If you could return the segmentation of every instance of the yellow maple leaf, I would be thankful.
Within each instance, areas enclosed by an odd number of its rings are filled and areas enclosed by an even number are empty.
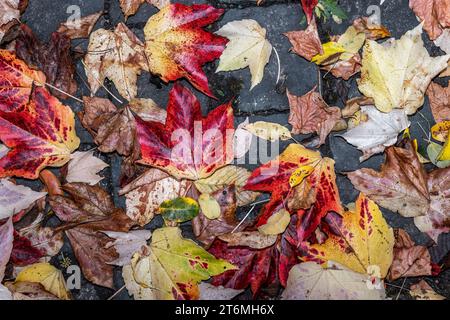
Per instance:
[[[317,260],[322,262],[331,261],[337,262],[357,272],[372,275],[382,279],[386,276],[393,259],[393,248],[395,240],[392,228],[389,227],[377,205],[361,193],[356,203],[356,207],[354,212],[349,211],[344,214],[341,223],[336,222],[332,227],[340,233],[340,236],[330,232],[328,239],[323,244],[305,245],[306,253],[305,260]]]
[[[360,91],[366,96],[374,99],[376,107],[383,112],[388,112],[395,108],[403,108],[408,115],[413,114],[424,104],[424,94],[431,80],[447,67],[447,62],[450,57],[450,55],[446,55],[432,58],[424,46],[422,38],[422,26],[420,25],[414,29],[409,31],[399,40],[391,39],[384,43],[379,44],[375,41],[370,40],[365,44],[362,63],[362,76],[358,83]]]

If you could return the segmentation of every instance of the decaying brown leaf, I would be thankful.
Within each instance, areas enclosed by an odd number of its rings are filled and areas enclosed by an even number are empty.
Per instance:
[[[422,246],[417,246],[408,234],[404,229],[399,229],[395,231],[396,241],[394,247],[394,257],[388,276],[389,281],[404,277],[411,277],[432,275],[431,257],[426,247]]]
[[[422,280],[417,283],[411,286],[410,291],[411,296],[417,300],[445,300],[446,298],[436,293],[432,288],[425,280]]]
[[[450,27],[450,2],[445,0],[409,0],[409,6],[424,24],[423,28],[426,30],[431,40],[435,40],[442,34],[444,29]]]
[[[227,242],[229,247],[239,247],[243,246],[248,247],[255,249],[264,249],[272,246],[276,243],[278,236],[276,235],[265,235],[258,231],[244,231],[240,232],[230,233],[218,236],[219,239],[225,242]]]
[[[331,74],[337,78],[341,78],[345,80],[349,80],[352,76],[360,72],[361,68],[361,56],[358,54],[354,54],[353,57],[348,60],[340,60],[333,64],[327,65],[320,68],[332,73]]]
[[[293,126],[292,133],[295,134],[302,134],[317,133],[320,138],[320,145],[324,144],[327,137],[341,117],[341,112],[339,108],[335,107],[329,107],[314,87],[312,90],[303,96],[297,96],[287,93],[291,110],[289,118],[289,123]]]
[[[315,56],[319,54],[323,54],[323,50],[321,42],[319,38],[316,22],[314,18],[308,26],[306,30],[288,32],[284,34],[289,40],[293,46],[291,50],[297,54],[303,57],[309,61]]]
[[[90,34],[98,19],[104,14],[101,10],[100,12],[94,13],[84,17],[78,20],[72,20],[67,22],[61,23],[57,31],[58,32],[66,36],[72,40],[82,38],[87,38]]]
[[[450,120],[450,86],[443,87],[436,83],[432,82],[427,90],[427,95],[429,99],[432,112],[436,123],[440,123],[441,122]]]
[[[134,15],[145,1],[148,3],[153,5],[159,9],[169,4],[170,4],[170,0],[119,0],[122,11],[124,14],[126,19],[130,16]]]
[[[356,97],[351,99],[347,101],[345,107],[341,110],[343,119],[344,118],[349,118],[353,116],[354,114],[360,110],[361,106],[374,105],[374,101],[372,98],[368,98],[363,96],[360,97]]]
[[[28,0],[5,0],[0,2],[0,43],[7,32],[15,25],[19,23],[20,15],[26,8],[28,4]]]
[[[354,20],[353,23],[353,27],[359,32],[364,32],[366,36],[367,39],[373,40],[377,40],[385,38],[390,36],[390,34],[389,30],[385,27],[381,25],[378,25],[371,21],[371,19],[367,17],[361,17],[359,18]]]

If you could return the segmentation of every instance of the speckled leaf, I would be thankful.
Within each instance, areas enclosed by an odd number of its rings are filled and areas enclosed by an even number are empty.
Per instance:
[[[200,295],[198,284],[203,280],[208,280],[211,276],[218,275],[226,271],[237,269],[233,265],[223,260],[219,260],[194,243],[192,240],[187,240],[182,237],[180,229],[171,227],[158,229],[153,233],[152,241],[148,249],[148,255],[135,255],[132,260],[131,267],[124,268],[124,272],[131,272],[132,277],[124,276],[127,287],[136,299],[161,300],[189,300],[198,299]]]
[[[156,14],[150,17],[144,29],[145,39],[145,51],[148,59],[150,70],[153,74],[160,76],[166,82],[184,78],[188,79],[197,89],[212,97],[214,97],[208,86],[208,80],[201,68],[204,64],[219,58],[225,48],[226,39],[208,32],[202,28],[214,22],[222,15],[224,11],[205,4],[194,4],[190,7],[179,3],[169,5],[163,8]]]
[[[167,221],[180,223],[185,222],[191,220],[197,216],[199,212],[199,207],[198,203],[194,199],[186,197],[181,197],[171,200],[167,200],[162,203],[158,209],[159,214],[161,214],[164,220]]]
[[[356,203],[355,211],[350,211],[345,213],[341,222],[330,226],[334,232],[327,232],[328,239],[322,244],[312,244],[304,243],[302,248],[306,250],[304,260],[312,260],[320,262],[334,261],[343,265],[356,272],[373,276],[380,278],[385,278],[393,260],[393,249],[395,241],[393,231],[387,223],[377,205],[361,193]]]

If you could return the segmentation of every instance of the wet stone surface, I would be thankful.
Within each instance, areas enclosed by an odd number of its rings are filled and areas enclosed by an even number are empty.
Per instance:
[[[227,10],[222,19],[209,28],[213,32],[228,22],[243,19],[254,19],[267,29],[267,37],[280,56],[280,66],[274,53],[266,67],[263,81],[250,92],[250,73],[248,69],[216,74],[217,61],[204,66],[210,85],[219,101],[211,100],[194,89],[185,81],[182,83],[194,91],[201,102],[204,113],[235,97],[235,105],[236,123],[241,123],[248,115],[251,121],[261,120],[275,122],[288,126],[289,107],[285,92],[287,87],[295,95],[303,95],[317,85],[319,76],[322,77],[323,94],[328,104],[342,107],[345,100],[359,95],[354,78],[346,83],[323,73],[319,75],[317,67],[296,55],[289,52],[290,44],[283,33],[306,28],[304,16],[298,0],[264,0],[260,6],[256,6],[256,0],[179,0],[178,2],[187,4],[198,3],[208,3]],[[70,6],[78,6],[83,16],[102,10],[107,13],[99,20],[96,27],[112,28],[124,19],[117,0],[31,0],[21,20],[30,26],[40,39],[47,41],[60,23],[68,19],[72,12]],[[362,167],[379,168],[384,159],[383,155],[376,156],[363,163],[359,163],[360,152],[346,142],[336,134],[331,134],[326,145],[321,148],[323,155],[334,158],[336,162],[337,181],[343,203],[353,202],[358,194],[344,174]],[[397,38],[417,25],[418,23],[406,0],[386,0],[381,7],[381,22],[391,31],[393,36]],[[379,5],[380,1],[345,0],[340,2],[341,7],[347,12],[349,18],[339,25],[330,20],[319,25],[321,40],[327,40],[329,36],[343,33],[350,23],[357,17],[370,15],[374,11],[368,11],[371,5]],[[145,72],[140,77],[138,83],[138,96],[155,100],[162,108],[166,105],[168,93],[173,84],[165,84]],[[105,178],[101,184],[111,192],[117,205],[124,206],[124,200],[117,195],[121,159],[117,155],[96,154],[111,166],[102,173]],[[403,227],[419,244],[432,245],[431,240],[416,229],[412,220],[383,210],[384,215],[392,227]],[[105,299],[113,295],[115,291],[95,286],[83,279],[81,290],[72,290],[75,299]],[[127,26],[143,40],[143,28],[148,18],[158,10],[147,4],[143,4],[137,14],[126,21]],[[433,121],[427,100],[420,113],[411,118],[413,135],[418,138],[420,143],[425,136],[419,127],[428,128]],[[400,290],[395,286],[408,288],[419,279],[400,279],[387,288],[390,297],[402,299],[410,298],[406,290]],[[438,293],[450,297],[450,273],[448,271],[429,281]],[[90,134],[77,121],[77,133],[82,141],[80,150],[88,150],[95,147]],[[82,65],[78,62],[76,79],[79,85],[78,97],[91,94],[85,84],[86,77]],[[59,266],[63,255],[76,262],[67,240],[62,253],[53,259],[54,264]],[[119,268],[115,273],[115,286],[118,290],[124,285]],[[431,45],[430,41],[424,37],[427,47],[432,55],[440,54],[439,49]],[[76,112],[81,110],[82,105],[72,100],[66,100],[66,104],[71,106]],[[440,247],[450,247],[450,237],[440,237]],[[82,39],[73,41],[73,46],[87,47],[88,40]],[[157,218],[146,227],[151,229],[162,226],[162,221]],[[438,250],[430,250],[436,263],[442,258],[442,253]],[[193,236],[189,225],[182,225],[185,236]],[[128,293],[124,289],[115,299],[129,299]],[[107,92],[102,89],[96,95],[107,97]],[[118,95],[113,85],[106,83],[114,94]],[[256,168],[259,164],[245,165],[250,169]],[[297,136],[297,140],[307,139],[309,136]],[[283,150],[287,144],[282,142],[279,149]],[[36,183],[24,182],[37,188]],[[241,209],[240,215],[245,214]]]

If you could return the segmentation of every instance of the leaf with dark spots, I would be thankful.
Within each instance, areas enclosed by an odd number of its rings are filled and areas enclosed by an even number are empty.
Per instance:
[[[229,164],[234,159],[233,150],[234,118],[231,103],[222,105],[210,112],[206,118],[202,118],[200,104],[196,97],[188,89],[177,83],[170,92],[167,110],[167,117],[165,125],[152,121],[144,121],[140,117],[136,117],[138,139],[140,144],[142,157],[139,163],[156,167],[167,172],[178,179],[198,180],[212,175],[216,170]]]
[[[77,84],[74,78],[75,67],[71,55],[71,46],[70,39],[64,35],[57,32],[52,33],[49,44],[43,43],[37,38],[29,27],[23,24],[20,29],[20,33],[16,39],[16,53],[18,57],[26,62],[31,67],[41,70],[46,76],[48,83],[65,92],[71,95],[75,94],[77,90]],[[56,97],[64,99],[68,96],[57,90],[50,89]]]
[[[18,232],[14,231],[14,237],[13,248],[11,254],[11,261],[14,265],[21,266],[26,266],[37,262],[45,255],[42,251],[38,249],[33,246],[30,240],[20,235]]]
[[[97,21],[104,12],[100,11],[81,18],[74,21],[69,20],[68,22],[61,23],[57,31],[58,33],[62,34],[72,40],[80,38],[87,38],[91,32],[95,25]]]

